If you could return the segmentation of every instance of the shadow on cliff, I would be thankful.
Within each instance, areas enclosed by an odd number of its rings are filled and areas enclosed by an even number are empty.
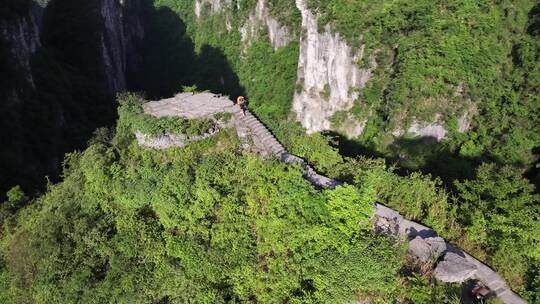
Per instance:
[[[220,49],[207,45],[203,45],[197,51],[195,44],[186,32],[186,23],[173,11],[167,7],[154,7],[151,1],[145,1],[145,37],[142,48],[143,52],[143,74],[140,80],[140,90],[144,91],[149,98],[155,99],[165,97],[169,97],[182,90],[182,86],[196,85],[199,90],[208,90],[212,92],[231,96],[244,95],[244,90],[225,55]]]
[[[51,0],[45,10],[34,1],[30,1],[18,18],[13,21],[25,41],[25,46],[14,44],[7,46],[8,68],[12,73],[2,86],[0,95],[6,95],[0,126],[2,130],[1,138],[5,145],[0,152],[0,172],[0,191],[5,190],[16,184],[22,185],[25,190],[41,190],[45,183],[44,175],[48,175],[52,181],[58,180],[62,160],[66,152],[84,148],[96,127],[112,125],[115,121],[116,106],[114,100],[114,92],[109,92],[103,82],[104,67],[98,58],[101,58],[99,33],[103,29],[99,16],[99,8],[96,1],[79,2],[68,0]],[[29,59],[29,68],[19,60],[25,56],[26,51],[21,52],[14,47],[31,48],[30,44],[38,46]]]
[[[35,2],[18,9],[23,19],[33,14],[38,23],[43,22],[37,38],[42,43],[30,60],[30,71],[26,71],[11,54],[12,46],[0,40],[0,67],[4,76],[0,81],[0,97],[8,104],[3,104],[4,111],[0,115],[0,140],[6,144],[0,151],[0,196],[13,185],[21,184],[26,191],[43,190],[46,174],[54,182],[59,180],[62,161],[66,152],[84,149],[96,128],[113,126],[116,120],[116,107],[115,94],[125,89],[145,92],[149,98],[169,97],[182,90],[182,86],[196,85],[200,89],[233,96],[245,94],[238,79],[222,51],[205,44],[196,52],[195,45],[186,32],[186,26],[176,13],[166,7],[156,8],[150,0],[131,1],[122,7],[117,6],[109,7],[108,18],[116,20],[116,14],[125,14],[117,18],[126,24],[107,24],[102,15],[105,3],[111,4],[115,1],[94,1],[51,0],[42,12],[35,11],[39,6]],[[141,19],[141,27],[145,34],[141,41],[136,38],[116,39],[119,32],[123,30],[125,36],[140,24],[130,24],[130,18]],[[130,60],[136,63],[136,67],[130,66]],[[122,73],[123,63],[127,66]],[[122,76],[128,82],[123,84]]]
[[[455,180],[475,178],[475,168],[482,162],[478,159],[473,159],[460,156],[450,150],[446,144],[437,142],[435,138],[429,137],[407,138],[399,138],[390,145],[386,153],[382,153],[371,146],[365,145],[358,141],[347,137],[337,132],[332,131],[328,131],[324,133],[332,138],[334,143],[334,147],[338,149],[341,155],[351,157],[365,156],[375,158],[384,158],[389,166],[397,163],[396,173],[406,175],[413,171],[418,171],[438,177],[443,181],[447,188],[452,188]]]

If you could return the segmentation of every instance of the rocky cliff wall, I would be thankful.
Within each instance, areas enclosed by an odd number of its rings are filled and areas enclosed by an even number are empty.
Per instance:
[[[144,37],[144,25],[142,9],[142,4],[140,0],[125,1],[111,0],[102,0],[100,12],[103,22],[103,30],[100,35],[102,63],[105,71],[105,76],[108,91],[113,93],[124,91],[128,89],[128,77],[133,74],[139,72],[142,61],[140,53],[140,46]]]
[[[48,175],[53,179],[59,174],[60,165],[65,153],[83,147],[96,128],[114,123],[116,106],[114,99],[116,93],[137,87],[136,81],[142,59],[140,51],[144,30],[142,0],[101,0],[84,3],[75,3],[63,0],[51,0],[45,9],[35,4],[0,17],[0,67],[2,75],[0,82],[0,141],[6,143],[0,149],[0,193],[16,184],[35,186],[43,183],[43,176]]]
[[[359,95],[358,90],[364,87],[366,83],[371,77],[375,62],[372,61],[372,66],[366,69],[360,69],[356,63],[363,58],[363,47],[355,51],[328,25],[319,31],[317,16],[309,10],[305,0],[296,0],[296,4],[302,15],[302,28],[306,34],[301,39],[298,67],[297,91],[294,97],[293,109],[302,125],[311,133],[319,131],[332,129],[330,119],[334,113],[352,108]],[[364,122],[358,122],[349,126],[348,132],[351,137],[362,133]]]
[[[0,20],[0,37],[9,49],[10,58],[18,67],[22,69],[24,74],[27,76],[27,80],[33,85],[33,78],[31,74],[30,64],[30,60],[32,56],[41,45],[38,20],[41,18],[34,13],[30,13],[28,14],[15,16],[9,19]]]
[[[242,38],[242,42],[248,47],[256,37],[260,35],[261,28],[267,31],[270,42],[274,49],[285,46],[290,42],[292,38],[289,30],[286,26],[282,25],[274,18],[270,15],[266,1],[267,0],[258,0],[255,11],[251,13],[248,19],[239,29]]]

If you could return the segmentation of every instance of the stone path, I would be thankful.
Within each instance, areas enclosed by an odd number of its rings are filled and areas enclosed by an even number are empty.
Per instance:
[[[409,253],[424,261],[439,261],[435,270],[435,276],[439,279],[446,282],[462,282],[469,279],[475,279],[480,281],[492,291],[505,304],[525,304],[527,303],[511,290],[503,278],[490,268],[470,255],[439,237],[435,231],[421,224],[406,219],[396,211],[381,204],[375,204],[375,229],[379,232],[404,238],[409,241]],[[190,93],[181,93],[172,98],[146,103],[143,107],[146,113],[159,117],[166,116],[182,116],[188,118],[207,117],[219,112],[227,112],[233,114],[235,128],[244,148],[253,150],[266,156],[272,156],[285,163],[299,165],[303,168],[306,179],[316,186],[322,188],[335,188],[340,182],[318,174],[306,161],[299,157],[288,153],[285,148],[261,122],[249,110],[244,117],[238,107],[226,97],[209,93],[194,94]]]

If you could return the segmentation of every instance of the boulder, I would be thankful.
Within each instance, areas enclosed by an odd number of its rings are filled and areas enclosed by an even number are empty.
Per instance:
[[[435,269],[435,277],[439,280],[446,282],[452,283],[457,282],[463,282],[472,277],[477,271],[477,267],[463,257],[455,253],[451,252],[447,252],[444,257],[442,261],[440,261]]]
[[[446,243],[443,238],[439,237],[433,237],[423,238],[418,236],[409,242],[409,253],[417,257],[422,261],[425,262],[438,259],[442,253],[446,251],[447,249]]]
[[[398,232],[399,226],[396,219],[377,216],[374,225],[374,229],[375,233],[390,236],[397,236]]]

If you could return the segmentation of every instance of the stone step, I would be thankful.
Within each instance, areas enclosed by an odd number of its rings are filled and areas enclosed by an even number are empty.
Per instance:
[[[275,140],[274,136],[270,133],[266,132],[261,132],[256,134],[258,138],[264,139],[271,138]]]
[[[272,147],[277,147],[275,146],[279,147],[279,143],[275,141],[271,140],[266,140],[268,141],[264,141],[263,144],[264,146],[269,148],[272,149]]]
[[[259,125],[259,126],[254,127],[253,130],[256,133],[269,133],[269,131],[265,128],[264,127]]]
[[[264,142],[270,140],[275,140],[275,138],[270,134],[262,134],[257,136]]]
[[[276,152],[281,153],[285,153],[285,151],[286,153],[285,148],[281,147],[279,147],[275,149]]]
[[[265,128],[257,122],[250,122],[252,123],[247,123],[248,126],[253,129],[260,128]]]
[[[276,152],[280,151],[278,152],[284,151],[284,148],[282,146],[274,144],[275,145],[270,146],[270,149],[272,149],[272,151]]]
[[[261,134],[257,134],[257,138],[258,136],[261,140],[266,141],[270,141],[268,140],[276,142],[278,141],[272,136],[274,135],[267,133],[263,133]]]
[[[490,289],[495,290],[502,289],[506,289],[508,288],[506,282],[504,281],[496,281],[488,284],[486,284]]]

